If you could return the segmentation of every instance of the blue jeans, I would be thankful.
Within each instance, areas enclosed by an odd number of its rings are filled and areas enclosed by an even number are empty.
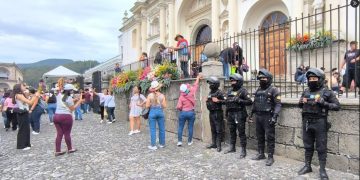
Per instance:
[[[181,111],[179,115],[178,133],[178,142],[182,142],[182,140],[183,130],[186,122],[188,119],[188,142],[190,142],[192,141],[193,133],[193,128],[195,120],[195,112],[193,111]]]
[[[222,61],[223,67],[223,74],[228,81],[230,75],[229,68],[229,64],[225,62],[224,62],[223,58],[220,58],[221,63]]]
[[[48,114],[50,122],[53,123],[53,119],[56,109],[56,103],[50,103],[49,102],[48,107],[47,111],[48,109]]]
[[[79,105],[75,110],[75,120],[82,120],[82,115],[81,108]]]
[[[44,112],[42,108],[38,105],[37,105],[34,110],[33,110],[31,114],[29,114],[30,118],[30,124],[32,128],[32,130],[36,132],[40,132],[40,119],[43,112]]]
[[[163,111],[163,109],[159,107],[151,107],[150,109],[148,122],[149,122],[150,133],[151,137],[151,146],[155,146],[156,144],[156,123],[158,123],[159,133],[159,144],[164,146],[165,144],[165,119]]]
[[[85,113],[86,113],[90,111],[89,107],[89,103],[85,103],[83,104],[82,105],[84,114]]]
[[[2,113],[2,117],[4,122],[4,126],[6,126],[8,124],[8,120],[6,114],[6,113],[4,110]],[[9,126],[10,127],[5,127],[7,128],[11,127]],[[10,125],[10,124],[9,123],[9,125]]]

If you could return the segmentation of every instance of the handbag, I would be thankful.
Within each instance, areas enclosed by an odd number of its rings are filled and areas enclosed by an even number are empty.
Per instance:
[[[44,110],[44,111],[48,109],[48,104],[41,98],[40,97],[38,105]]]
[[[149,108],[143,108],[141,114],[141,115],[144,119],[148,119],[150,110]]]
[[[242,68],[243,72],[248,72],[249,71],[249,67],[245,59],[244,58],[244,63],[242,64]]]

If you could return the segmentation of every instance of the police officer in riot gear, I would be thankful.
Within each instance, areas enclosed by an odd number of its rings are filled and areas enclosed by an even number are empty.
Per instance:
[[[334,110],[336,111],[340,109],[340,105],[338,100],[333,92],[326,87],[325,80],[325,75],[323,71],[315,68],[311,68],[306,72],[306,77],[308,81],[308,87],[303,93],[300,99],[299,103],[299,107],[302,108],[302,113],[303,121],[302,119],[303,133],[303,140],[305,151],[305,166],[297,173],[300,175],[312,172],[311,163],[314,150],[314,144],[316,141],[316,149],[318,153],[320,168],[319,170],[321,179],[328,179],[328,177],[325,169],[327,152],[327,132],[331,125],[327,122],[328,110]]]
[[[216,148],[219,153],[221,150],[221,146],[223,131],[224,124],[223,115],[222,105],[224,98],[224,96],[221,90],[219,90],[220,82],[218,78],[213,76],[212,75],[209,79],[208,77],[207,83],[209,84],[210,92],[206,101],[207,107],[210,112],[210,122],[212,137],[212,144],[207,147],[208,149],[212,148]]]
[[[246,89],[242,87],[243,85],[243,77],[239,74],[234,74],[230,76],[231,88],[226,95],[225,100],[227,119],[228,124],[230,132],[230,148],[224,154],[235,152],[236,150],[235,146],[236,144],[236,138],[237,134],[236,132],[238,129],[240,141],[241,147],[240,158],[245,158],[246,154],[246,142],[245,125],[246,119],[248,115],[245,106],[251,105],[252,101],[249,94]]]
[[[281,99],[279,90],[271,85],[273,77],[271,73],[265,69],[260,69],[257,78],[259,80],[260,86],[255,93],[254,101],[251,116],[250,114],[250,119],[252,119],[252,115],[255,114],[256,124],[256,133],[258,141],[258,154],[252,159],[257,160],[266,159],[264,152],[265,144],[265,134],[267,142],[268,158],[265,165],[270,166],[274,163],[273,157],[275,146],[275,125],[277,122],[277,118],[281,109]]]

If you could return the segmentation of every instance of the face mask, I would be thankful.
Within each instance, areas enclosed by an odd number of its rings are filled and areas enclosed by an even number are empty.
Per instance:
[[[261,88],[266,88],[267,86],[267,80],[260,80],[260,82],[259,83]]]
[[[72,93],[69,95],[72,97],[74,97],[74,94]]]
[[[309,81],[308,83],[308,87],[311,89],[316,89],[318,86],[318,82],[316,81]]]
[[[216,90],[217,88],[218,87],[214,84],[210,84],[209,88],[212,90]]]

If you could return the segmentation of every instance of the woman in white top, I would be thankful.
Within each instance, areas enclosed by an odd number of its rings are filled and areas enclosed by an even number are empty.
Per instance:
[[[100,109],[101,119],[100,123],[103,123],[104,117],[105,105],[106,95],[108,95],[108,91],[107,89],[103,89],[102,93],[97,93],[96,94],[95,89],[94,87],[93,93],[94,95],[99,96],[100,100]]]
[[[133,89],[133,96],[131,97],[131,101],[129,105],[130,113],[129,112],[130,126],[130,130],[129,135],[134,135],[132,134],[140,133],[140,129],[141,123],[140,116],[143,108],[142,108],[145,104],[146,103],[146,99],[144,95],[141,94],[141,88],[137,86],[136,85]],[[137,128],[138,129],[134,130],[134,124],[136,124]]]
[[[19,128],[17,138],[17,149],[29,150],[31,146],[30,141],[30,134],[29,113],[29,105],[31,105],[40,97],[40,93],[38,92],[35,93],[35,97],[30,100],[25,97],[24,92],[27,88],[22,84],[16,84],[13,88],[13,96],[12,94],[13,104],[17,104],[17,108],[14,109],[15,114],[16,112]]]
[[[116,121],[115,118],[114,112],[116,104],[115,103],[115,97],[112,91],[110,91],[108,96],[107,94],[106,96],[104,105],[108,115],[108,124],[110,124]]]
[[[57,105],[54,117],[54,124],[56,128],[57,134],[57,136],[55,142],[56,149],[55,154],[55,156],[57,156],[65,154],[65,152],[61,150],[61,146],[62,138],[64,137],[67,145],[68,151],[68,153],[72,153],[78,151],[72,147],[71,138],[71,136],[70,136],[73,123],[73,113],[75,109],[79,106],[80,106],[83,101],[81,96],[80,96],[78,101],[74,105],[74,101],[72,97],[73,91],[75,89],[73,85],[71,84],[66,84],[63,88],[63,92],[58,94],[56,98]],[[59,91],[61,92],[62,87]]]

